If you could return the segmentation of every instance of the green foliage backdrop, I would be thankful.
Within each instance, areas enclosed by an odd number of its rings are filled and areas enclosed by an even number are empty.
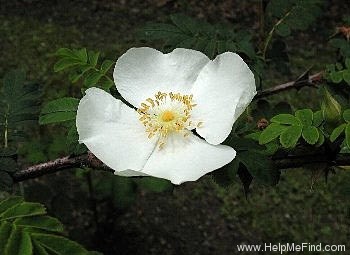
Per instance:
[[[324,62],[316,60],[323,69],[317,79],[313,79],[309,67],[304,67],[303,75],[293,82],[272,87],[268,75],[291,75],[294,53],[288,49],[294,36],[303,31],[311,31],[327,9],[327,2],[319,0],[271,0],[262,2],[258,34],[237,24],[227,23],[212,23],[182,14],[173,14],[161,21],[152,22],[138,28],[131,44],[153,46],[165,52],[181,47],[201,51],[212,59],[226,51],[237,52],[248,64],[255,74],[258,94],[251,105],[235,124],[229,137],[224,143],[235,148],[237,156],[231,163],[209,175],[218,186],[216,192],[222,197],[227,218],[243,214],[256,215],[256,211],[243,212],[233,209],[232,201],[228,201],[221,193],[233,187],[238,182],[242,185],[245,196],[249,199],[251,190],[258,192],[272,186],[283,193],[283,169],[303,167],[306,175],[310,174],[312,184],[317,175],[328,179],[331,174],[348,170],[350,163],[350,31],[350,19],[346,16],[334,34],[328,33],[327,43],[330,57]],[[168,194],[174,191],[174,186],[168,181],[151,177],[139,178],[127,178],[111,175],[108,169],[90,155],[84,145],[79,144],[75,121],[78,104],[86,89],[93,87],[102,88],[117,98],[121,98],[114,86],[112,75],[115,59],[102,52],[77,46],[58,45],[50,54],[51,64],[46,64],[51,76],[58,77],[60,83],[69,85],[58,88],[55,93],[43,92],[43,88],[53,91],[44,84],[28,81],[24,71],[12,69],[2,77],[0,96],[0,191],[8,198],[0,200],[0,254],[10,255],[83,254],[100,254],[89,251],[67,237],[63,224],[56,218],[47,215],[46,209],[42,204],[24,201],[25,192],[23,184],[17,182],[67,168],[75,170],[71,177],[75,178],[86,195],[97,229],[100,221],[98,204],[107,203],[109,208],[121,214],[127,210],[144,191]],[[312,91],[316,98],[309,102],[298,98],[287,102],[272,96],[290,88]],[[340,183],[337,192],[343,195],[346,207],[350,191],[348,179],[344,178]],[[50,169],[45,164],[26,168],[29,163],[38,163],[64,155],[60,163]],[[332,232],[325,227],[320,230],[325,238],[332,238]],[[270,234],[275,234],[279,240],[285,238],[277,235],[278,228],[274,224]],[[309,230],[305,230],[305,236],[318,240]],[[266,228],[259,220],[255,228]],[[46,166],[49,171],[40,173]],[[278,200],[277,195],[271,193],[274,199]],[[345,233],[344,224],[339,228]],[[250,198],[256,201],[253,193]],[[40,187],[44,184],[34,183]],[[43,144],[47,145],[43,151]]]

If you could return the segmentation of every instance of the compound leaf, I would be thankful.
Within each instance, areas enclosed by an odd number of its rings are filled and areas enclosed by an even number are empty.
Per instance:
[[[301,135],[302,131],[302,127],[300,126],[292,126],[283,131],[280,137],[280,141],[283,147],[288,148],[294,148],[297,143]]]

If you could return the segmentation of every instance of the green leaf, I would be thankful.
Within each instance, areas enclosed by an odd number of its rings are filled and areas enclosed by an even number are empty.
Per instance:
[[[2,213],[0,215],[0,221],[18,218],[22,217],[26,217],[38,215],[42,215],[46,213],[46,210],[44,206],[38,203],[22,202],[22,203],[8,209]]]
[[[154,192],[162,192],[166,191],[171,190],[173,189],[173,185],[167,180],[158,178],[150,177],[142,177],[136,181],[139,186],[144,189]]]
[[[236,158],[226,165],[212,172],[211,171],[211,176],[214,182],[221,187],[229,187],[233,182],[234,181],[238,171],[240,165],[240,161]]]
[[[193,21],[188,17],[182,14],[173,14],[175,15],[171,15],[170,18],[173,23],[185,33],[191,34],[191,33],[195,32],[195,29],[193,27]]]
[[[11,158],[7,157],[0,157],[0,171],[13,172],[17,171],[18,170],[18,166],[15,160]]]
[[[348,148],[350,148],[350,123],[348,123],[345,128],[345,141]]]
[[[337,72],[332,72],[330,75],[330,77],[332,81],[332,82],[336,83],[340,83],[343,79],[343,77],[342,72],[339,72],[335,71]]]
[[[346,109],[343,113],[343,118],[346,122],[350,122],[350,109]]]
[[[302,131],[302,127],[300,126],[291,126],[283,132],[282,133],[280,137],[280,141],[283,147],[288,148],[294,148],[297,143],[301,135]]]
[[[46,211],[43,205],[35,203],[23,202],[23,198],[19,197],[11,197],[0,202],[0,232],[0,254],[3,255],[55,255],[78,254],[99,254],[95,252],[89,252],[77,243],[71,241],[67,238],[52,234],[53,232],[58,233],[63,233],[63,225],[55,218],[50,217],[46,215]]]
[[[307,143],[312,145],[316,144],[319,138],[319,133],[317,128],[313,126],[304,126],[302,130],[302,135],[304,139]]]
[[[344,130],[347,124],[345,124],[345,123],[335,128],[332,132],[330,136],[330,141],[333,142],[339,137]]]
[[[234,136],[232,136],[229,141],[229,145],[235,148],[236,151],[249,150],[262,150],[263,148],[263,146],[261,146],[254,141],[253,139],[249,138],[245,138]],[[258,138],[258,140],[260,136],[259,134]]]
[[[297,110],[295,113],[295,115],[300,121],[303,126],[311,126],[313,121],[313,113],[311,109],[304,109],[300,110]]]
[[[101,65],[101,73],[106,74],[115,62],[110,60],[104,60]]]
[[[205,46],[204,53],[211,59],[213,59],[215,57],[217,46],[217,41],[215,39],[211,39],[213,40],[210,40],[206,47]]]
[[[245,135],[244,138],[247,138],[258,142],[261,134],[262,132],[263,131],[258,131],[256,132],[255,132]]]
[[[280,148],[279,144],[276,140],[274,141],[273,141],[269,143],[265,144],[266,148],[265,152],[264,150],[264,155],[269,155],[267,156],[271,155],[270,156],[275,154],[278,150]]]
[[[83,75],[89,71],[89,70],[93,69],[93,67],[89,65],[82,65],[84,66],[80,66],[79,70],[76,71],[76,72],[72,70],[70,74],[69,75],[69,79],[72,83],[76,83],[79,79],[83,77]]]
[[[2,171],[0,171],[0,191],[5,191],[9,190],[12,186],[13,184],[13,180],[11,176],[6,172]]]
[[[75,125],[73,125],[68,131],[66,143],[68,148],[68,152],[71,154],[78,155],[86,152],[87,150],[86,146],[83,144],[79,144],[78,140],[79,138],[79,136]]]
[[[290,27],[286,24],[285,23],[281,23],[281,24],[277,26],[276,30],[277,34],[283,37],[289,36],[291,33]]]
[[[0,157],[12,157],[16,155],[17,154],[17,150],[16,148],[12,148],[6,147],[8,148],[4,148],[0,149]]]
[[[349,69],[350,69],[350,58],[346,58],[345,63],[346,68]]]
[[[173,40],[178,37],[181,36],[185,38],[187,38],[187,34],[183,35],[183,31],[182,31],[177,27],[171,24],[166,24],[158,23],[160,24],[150,23],[152,24],[148,24],[139,31],[139,36],[141,39],[148,40],[157,40],[161,39],[170,38]]]
[[[1,110],[0,119],[0,133],[4,134],[6,128],[7,138],[7,142],[11,144],[17,142],[20,134],[25,134],[23,130],[28,130],[30,122],[34,120],[37,121],[37,117],[39,109],[41,93],[41,87],[37,84],[25,82],[25,72],[18,70],[8,72],[4,77],[2,89],[0,92],[1,103],[0,112]]]
[[[177,48],[188,48],[201,51],[210,58],[214,58],[218,52],[222,53],[227,51],[244,53],[249,59],[255,59],[256,55],[252,41],[252,36],[245,31],[235,31],[230,26],[219,24],[215,25],[211,25],[204,21],[191,18],[184,15],[171,15],[171,24],[158,23],[154,24],[147,24],[144,28],[139,31],[139,37],[144,40],[151,41],[163,41],[163,47],[169,50]]]
[[[75,119],[78,106],[79,102],[79,99],[68,97],[64,97],[66,98],[62,98],[54,100],[50,102],[45,105],[41,112],[41,115],[39,119],[39,123],[42,125],[47,124],[67,121]]]
[[[25,73],[22,71],[18,70],[14,70],[5,74],[4,78],[3,79],[3,91],[6,97],[14,97],[16,93],[20,92],[18,91],[23,85],[25,81]]]
[[[282,37],[288,32],[279,32],[279,30],[285,31],[287,28],[282,29],[278,27],[285,26],[294,30],[303,30],[307,29],[310,25],[314,23],[317,17],[320,15],[321,11],[322,1],[317,1],[305,0],[295,1],[273,0],[269,0],[266,7],[267,18],[272,19],[271,22],[277,26],[277,31]]]
[[[294,116],[290,114],[281,114],[274,116],[271,120],[271,122],[282,124],[291,125],[301,125],[300,121]]]
[[[54,66],[54,72],[59,72],[68,68],[71,67],[83,64],[80,60],[76,59],[67,58],[63,58],[56,62]]]
[[[57,123],[62,122],[73,120],[76,118],[76,112],[56,112],[56,113],[44,115],[40,116],[39,120],[39,124],[42,125]]]
[[[94,86],[99,83],[101,78],[105,78],[102,85],[102,88],[107,89],[111,86],[111,79],[106,75],[115,62],[108,60],[104,60],[99,68],[97,67],[99,59],[100,53],[92,51],[88,51],[84,48],[79,50],[73,49],[74,50],[66,49],[60,49],[56,55],[60,58],[54,67],[56,71],[61,71],[67,69],[69,79],[73,84],[79,80],[83,80],[84,86],[88,88]]]
[[[77,243],[70,240],[64,237],[49,234],[33,233],[31,235],[34,240],[43,247],[48,249],[58,255],[84,255],[88,254],[88,251],[83,248],[82,246]]]
[[[335,65],[338,71],[339,70],[343,70],[343,65],[341,63],[337,62]]]
[[[33,242],[33,249],[34,255],[50,255],[43,246],[41,246],[38,242],[34,241]]]
[[[82,61],[80,62],[86,63],[88,59],[87,51],[86,48],[81,48],[83,49],[75,50],[74,49],[75,55]]]
[[[16,255],[14,254],[23,255],[32,255],[32,248],[33,250],[31,239],[28,233],[23,231],[23,232],[17,229],[18,228],[13,228],[10,237],[6,246],[4,255]]]
[[[325,141],[325,137],[322,132],[319,132],[319,138],[316,144],[315,145],[316,147],[320,147],[324,142]]]
[[[91,87],[95,85],[96,85],[103,75],[103,74],[97,71],[92,70],[84,79],[84,85],[87,87]]]
[[[343,78],[346,83],[350,85],[350,69],[346,70],[344,70],[342,74],[343,74]]]
[[[16,206],[22,202],[23,202],[23,198],[18,196],[12,196],[6,199],[1,201],[0,204],[0,215],[7,210],[12,207]]]
[[[261,134],[259,140],[259,144],[265,144],[270,142],[278,137],[284,131],[289,127],[282,125],[281,125],[277,123],[271,123]]]
[[[271,160],[267,157],[266,156],[256,152],[246,151],[242,151],[237,154],[237,158],[245,165],[247,169],[252,175],[255,178],[260,182],[267,185],[273,185],[277,184],[279,177],[279,172],[274,166]]]
[[[61,222],[55,218],[48,216],[40,216],[36,217],[31,217],[19,218],[14,221],[15,226],[25,227],[36,228],[48,231],[57,232],[63,232],[63,226]]]
[[[79,103],[79,99],[70,97],[63,97],[65,98],[61,98],[51,101],[44,106],[41,113],[43,114],[47,114],[52,113],[59,112],[76,111]]]
[[[4,254],[5,252],[5,248],[12,231],[12,224],[9,223],[5,221],[0,223],[0,254]]]
[[[106,91],[107,91],[112,87],[114,86],[114,82],[112,80],[108,79],[102,79],[102,83],[100,79],[100,87]]]
[[[88,58],[89,62],[93,68],[94,67],[97,65],[97,64],[100,53],[98,52],[89,51],[88,54]]]
[[[313,118],[313,126],[318,127],[323,123],[324,119],[323,120],[323,115],[321,110],[320,110],[316,112],[315,111]]]
[[[61,48],[57,50],[55,54],[56,56],[67,57],[71,58],[75,58],[76,56],[72,50],[67,48]]]
[[[250,35],[247,39],[237,40],[237,51],[240,52],[244,53],[246,55],[251,59],[255,59],[254,58],[256,55],[254,47],[252,43],[251,42],[251,38]]]

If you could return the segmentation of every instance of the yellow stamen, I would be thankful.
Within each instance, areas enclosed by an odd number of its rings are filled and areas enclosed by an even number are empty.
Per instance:
[[[171,111],[167,110],[163,112],[161,116],[162,121],[168,122],[174,120],[175,116],[175,114]]]
[[[197,105],[193,103],[193,95],[182,95],[179,93],[164,93],[159,91],[155,94],[154,99],[148,97],[141,105],[141,107],[136,111],[141,115],[139,119],[146,129],[149,140],[157,134],[159,135],[159,139],[158,144],[160,149],[164,147],[168,135],[173,132],[180,133],[183,137],[187,137],[191,133],[186,129],[192,125],[191,116],[190,114],[192,109]],[[194,125],[198,127],[203,124],[200,122]]]

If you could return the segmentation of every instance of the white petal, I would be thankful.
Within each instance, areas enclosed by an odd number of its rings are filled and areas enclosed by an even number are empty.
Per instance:
[[[208,63],[209,59],[202,53],[194,50],[178,48],[170,53],[166,54],[151,48],[144,47],[142,48],[131,48],[119,58],[115,66],[113,75],[116,86],[123,98],[139,109],[141,103],[159,91],[168,93],[169,92],[187,94],[190,90],[199,73],[204,66]]]
[[[111,168],[118,171],[127,170],[133,170],[137,171],[142,169],[150,155],[155,148],[156,144],[156,140],[152,140],[148,139],[144,127],[138,119],[137,112],[101,89],[95,88],[91,88],[86,91],[86,95],[80,101],[77,113],[76,123],[80,142],[85,144],[92,153],[105,164]]]
[[[198,77],[193,87],[192,92],[194,96],[194,100],[197,105],[193,108],[192,115],[194,120],[203,122],[202,126],[196,129],[199,135],[203,137],[208,142],[215,145],[223,142],[231,132],[233,124],[244,111],[256,94],[256,87],[253,73],[239,55],[230,52],[226,52],[218,56],[204,67]]]
[[[141,176],[148,176],[148,175],[139,171],[129,170],[125,170],[121,171],[115,171],[114,174],[117,175],[126,177]]]
[[[180,184],[187,181],[194,181],[206,174],[227,164],[233,160],[236,154],[233,148],[223,145],[212,145],[192,134],[185,138],[180,135],[170,135],[168,138],[166,143],[162,149],[157,148],[152,154],[146,164],[142,172],[149,175],[170,180],[173,184]]]

